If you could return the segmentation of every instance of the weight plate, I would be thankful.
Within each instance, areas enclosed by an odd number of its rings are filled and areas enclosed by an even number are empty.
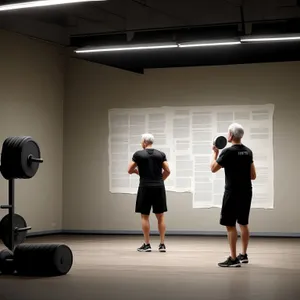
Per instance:
[[[14,164],[14,160],[11,158],[14,156],[14,152],[10,145],[11,145],[13,138],[14,137],[9,137],[3,142],[1,156],[1,172],[4,178],[7,179],[7,180],[11,178],[12,172],[15,168],[13,164]]]
[[[24,172],[22,166],[22,150],[24,142],[24,139],[25,141],[26,137],[20,137],[16,142],[14,146],[15,146],[16,150],[16,171],[17,169],[16,176],[18,178],[23,178],[24,176]]]
[[[215,137],[214,145],[217,147],[215,148],[221,149],[225,148],[227,144],[227,140],[224,136],[220,136],[216,138]]]
[[[41,155],[39,147],[37,143],[31,139],[28,139],[24,140],[22,145],[21,160],[21,164],[23,172],[23,178],[31,178],[35,175],[38,170],[39,166],[39,162],[32,162],[27,158],[31,155],[34,157],[39,158],[42,156]]]
[[[10,234],[12,229],[14,232],[14,245],[16,246],[24,242],[26,238],[27,232],[25,231],[20,231],[22,232],[15,231],[15,228],[23,228],[27,227],[27,225],[25,219],[21,216],[17,214],[13,214],[13,228],[10,228],[9,219],[9,214],[8,214],[4,216],[0,222],[0,235],[3,242],[6,247],[9,248],[11,247],[11,241]]]
[[[11,140],[11,148],[13,155],[11,159],[13,164],[12,173],[13,171],[12,176],[16,178],[20,178],[20,176],[22,176],[21,162],[21,158],[20,147],[22,141],[22,137],[16,137]]]
[[[20,167],[19,169],[20,161],[20,155],[18,155],[18,150],[16,146],[18,141],[21,138],[17,137],[8,137],[4,142],[2,147],[1,160],[1,172],[4,178],[8,180],[9,179],[18,178],[18,174],[20,174]]]
[[[35,162],[28,160],[29,156],[36,158],[40,158],[41,153],[38,144],[29,136],[23,136],[19,137],[10,137],[6,139],[3,143],[2,147],[1,160],[1,172],[4,178],[8,180],[11,179],[27,179],[31,178],[35,175],[38,170],[39,166],[39,162]]]

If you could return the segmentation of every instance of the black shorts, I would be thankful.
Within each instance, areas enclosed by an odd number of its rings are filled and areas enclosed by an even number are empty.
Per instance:
[[[158,186],[140,187],[139,186],[137,195],[135,212],[140,213],[144,215],[149,215],[151,210],[151,206],[153,209],[153,213],[157,214],[161,214],[162,213],[167,212],[167,207],[166,194],[165,187],[163,184],[162,186]]]
[[[236,222],[241,225],[248,225],[249,221],[249,217],[252,199],[252,190],[241,191],[235,192],[226,190],[224,193],[222,206],[220,220],[220,224],[224,226],[235,226]]]

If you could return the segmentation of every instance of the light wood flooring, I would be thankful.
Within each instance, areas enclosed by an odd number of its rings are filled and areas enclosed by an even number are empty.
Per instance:
[[[177,300],[181,299],[228,300],[272,300],[293,300],[300,299],[300,239],[274,238],[252,238],[249,247],[249,255],[250,263],[239,268],[230,269],[216,267],[219,261],[228,258],[228,247],[226,237],[166,237],[167,253],[158,253],[157,248],[159,242],[158,237],[153,237],[151,241],[153,252],[149,253],[140,253],[135,250],[143,243],[142,236],[96,236],[54,236],[27,239],[26,243],[65,243],[72,249],[74,257],[74,263],[70,272],[66,276],[47,278],[23,278],[15,276],[0,276],[0,300],[54,300],[120,299],[124,300],[137,299],[143,300],[153,299],[157,300],[164,299]]]

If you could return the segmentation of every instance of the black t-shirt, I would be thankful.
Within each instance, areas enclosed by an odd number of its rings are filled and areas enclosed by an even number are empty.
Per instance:
[[[155,149],[151,148],[146,148],[148,149],[141,150],[134,153],[132,160],[137,164],[139,172],[140,178],[140,186],[160,186],[165,184],[162,178],[162,165],[164,161],[167,161],[165,153]]]
[[[251,174],[251,165],[253,162],[253,154],[251,150],[247,147],[243,145],[234,145],[223,150],[217,160],[217,163],[223,167],[225,171],[225,190],[232,191],[248,191],[252,189]]]

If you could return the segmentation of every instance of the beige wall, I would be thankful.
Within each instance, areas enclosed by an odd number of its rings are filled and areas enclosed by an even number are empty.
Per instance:
[[[0,139],[1,145],[5,138],[9,136],[30,135],[39,143],[44,161],[35,177],[29,180],[16,180],[15,196],[16,200],[16,213],[20,213],[32,227],[32,232],[36,232],[52,230],[60,230],[62,226],[62,207],[63,123],[63,107],[66,60],[61,49],[55,46],[3,31],[0,31],[1,46],[0,51],[1,62],[0,73]],[[0,180],[1,204],[8,203],[8,182],[1,176]],[[1,218],[8,212],[1,210]]]
[[[109,191],[108,162],[108,109],[113,108],[161,106],[257,104],[275,103],[274,123],[275,195],[275,210],[253,209],[251,217],[251,229],[258,233],[300,233],[300,204],[298,194],[298,172],[300,165],[298,158],[300,117],[299,84],[300,62],[209,67],[150,70],[144,76],[77,60],[71,58],[67,78],[64,125],[64,229],[71,230],[131,232],[140,230],[139,216],[134,214],[135,195],[111,194]],[[218,224],[220,209],[192,209],[192,194],[168,193],[168,205],[167,224],[169,232],[219,232],[225,230]]]
[[[108,109],[115,108],[161,106],[258,104],[275,103],[274,128],[275,187],[275,210],[253,210],[251,218],[252,230],[258,233],[300,233],[299,203],[297,190],[299,162],[297,156],[300,143],[295,137],[299,136],[300,119],[299,84],[300,62],[292,63],[262,64],[193,68],[150,70],[144,75],[135,74],[70,58],[67,66],[63,49],[18,35],[0,31],[1,46],[0,53],[2,61],[0,73],[1,103],[0,118],[2,125],[0,129],[0,141],[11,135],[31,135],[40,144],[44,161],[34,179],[16,181],[16,212],[22,214],[33,228],[32,232],[59,230],[63,228],[67,230],[79,230],[106,232],[131,232],[140,231],[139,216],[134,213],[135,195],[109,194],[108,167]],[[218,232],[224,229],[218,224],[220,209],[192,209],[192,194],[168,193],[168,201],[169,211],[167,215],[168,230],[174,232]],[[7,202],[7,181],[2,178],[0,182],[2,194],[2,204]],[[5,215],[7,211],[1,211],[1,216]]]

